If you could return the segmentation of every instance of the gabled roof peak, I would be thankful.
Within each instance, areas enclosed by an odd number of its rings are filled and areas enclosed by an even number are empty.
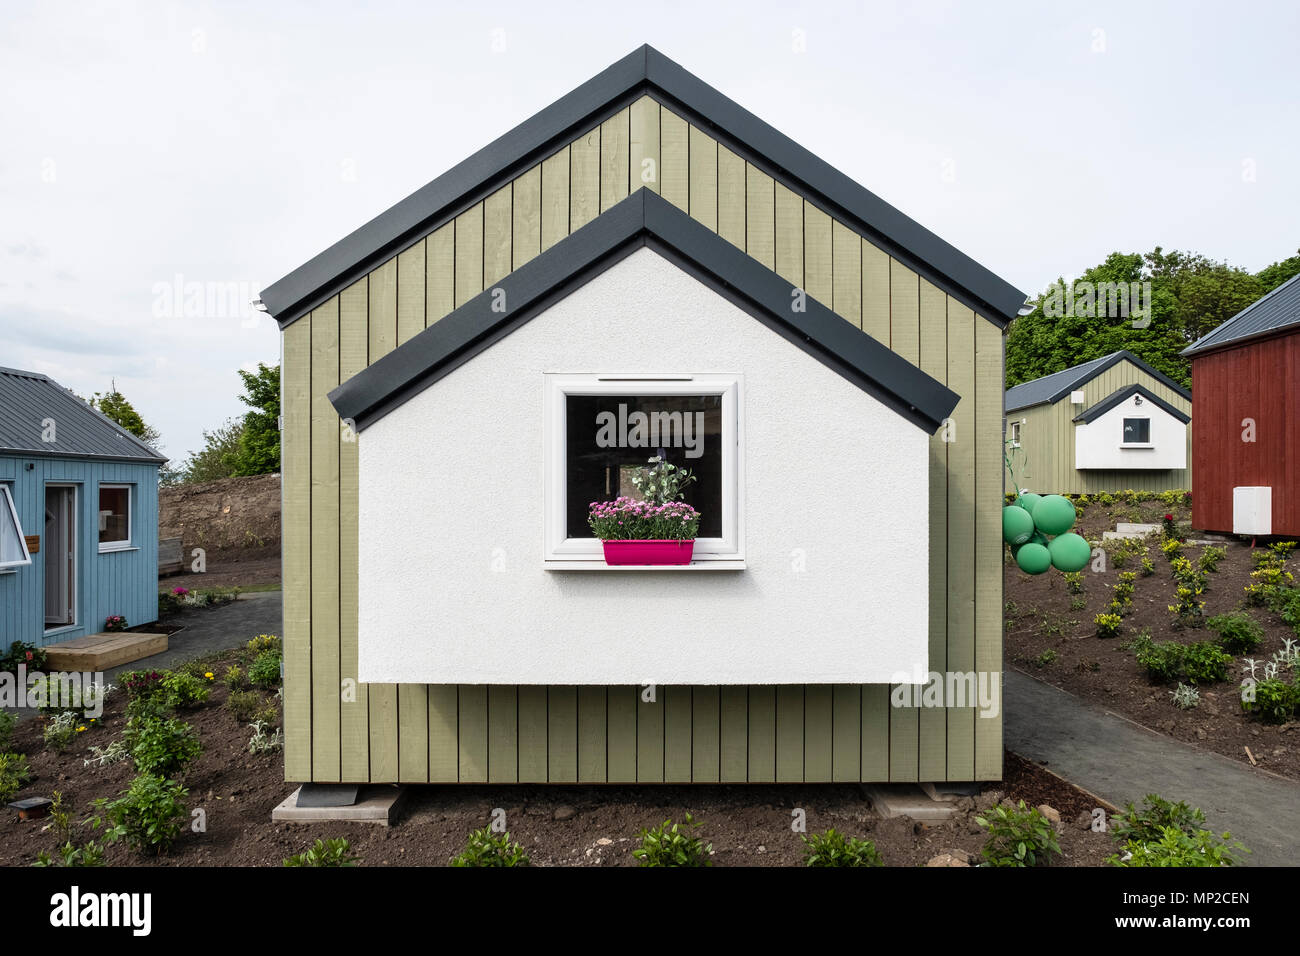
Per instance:
[[[1009,412],[1045,403],[1053,404],[1122,361],[1127,360],[1168,387],[1191,399],[1191,392],[1148,364],[1129,350],[1119,350],[1111,353],[1012,387],[1006,391],[1004,398],[1004,411]]]

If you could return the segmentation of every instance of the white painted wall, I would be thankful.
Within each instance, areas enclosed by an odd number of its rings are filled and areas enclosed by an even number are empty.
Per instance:
[[[367,682],[609,684],[889,682],[900,672],[927,671],[928,609],[928,435],[649,249],[641,249],[365,430],[359,437],[359,678]],[[739,572],[572,572],[543,570],[543,373],[646,372],[662,370],[744,374],[747,569]]]
[[[1075,467],[1079,469],[1183,469],[1187,467],[1187,425],[1145,397],[1140,406],[1135,403],[1139,396],[1135,394],[1089,423],[1075,425]],[[1123,418],[1150,417],[1150,447],[1123,447]]]

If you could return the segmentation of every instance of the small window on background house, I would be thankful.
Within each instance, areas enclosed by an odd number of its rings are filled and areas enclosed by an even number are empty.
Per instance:
[[[1011,442],[1016,446],[1020,445],[1021,439],[1021,421],[1016,421],[1011,423]]]
[[[18,517],[11,493],[7,485],[0,484],[0,569],[10,568],[30,564],[31,560],[26,544],[21,524]]]
[[[1124,418],[1123,423],[1123,443],[1150,443],[1150,418]]]
[[[130,486],[120,485],[100,485],[99,490],[99,506],[98,517],[99,545],[101,551],[122,549],[131,546],[130,527]]]

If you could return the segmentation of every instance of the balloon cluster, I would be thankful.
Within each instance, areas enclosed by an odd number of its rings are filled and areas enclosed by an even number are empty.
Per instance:
[[[1003,534],[1017,565],[1028,574],[1042,574],[1052,567],[1064,572],[1079,572],[1086,566],[1091,556],[1091,547],[1083,537],[1071,531],[1076,519],[1075,505],[1062,495],[1041,496],[1027,493],[1019,496],[1016,502],[1003,508]]]

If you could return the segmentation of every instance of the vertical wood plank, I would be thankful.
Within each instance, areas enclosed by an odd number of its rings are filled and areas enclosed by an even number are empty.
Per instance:
[[[692,765],[691,778],[693,782],[717,782],[720,778],[720,695],[718,686],[692,686]]]
[[[688,121],[665,108],[660,108],[661,156],[659,172],[660,190],[662,196],[681,210],[689,212],[690,159],[689,154],[690,130]]]
[[[874,685],[863,685],[861,699],[861,755],[860,780],[865,781],[885,781],[889,779],[889,725],[891,718],[891,707],[889,697],[889,685]]]
[[[746,686],[727,685],[720,688],[720,723],[719,727],[720,749],[720,782],[746,782],[748,778],[748,695]]]
[[[518,758],[519,750],[518,727],[518,688],[514,685],[489,685],[488,690],[488,749],[487,762],[489,783],[513,783],[518,781]]]
[[[889,345],[891,296],[890,287],[890,257],[880,249],[863,239],[861,248],[862,262],[862,329],[882,344]]]
[[[832,686],[832,777],[836,782],[861,780],[860,773],[869,735],[864,730],[874,731],[875,727],[865,728],[867,722],[862,708],[864,692],[874,688],[857,685],[837,684]]]
[[[512,270],[513,196],[513,184],[508,184],[486,197],[483,206],[483,237],[484,247],[483,278],[484,288],[490,288]]]
[[[828,215],[806,201],[803,203],[804,221],[804,288],[808,295],[829,308],[833,308],[832,244],[832,221]]]
[[[540,253],[542,238],[542,166],[538,164],[514,180],[512,211],[512,268],[517,269]]]
[[[642,782],[662,782],[664,766],[664,713],[665,703],[664,688],[656,686],[654,700],[646,701],[641,688],[637,688],[637,781]]]
[[[976,449],[975,338],[976,317],[971,310],[949,298],[948,303],[948,386],[961,397],[952,415],[956,440],[950,444],[947,505],[948,521],[948,607],[947,666],[952,671],[966,673],[975,668],[975,586],[976,582],[975,517],[976,511],[975,488]],[[947,708],[948,780],[972,782],[975,778],[975,746],[974,709],[967,708]],[[1001,576],[1002,564],[1000,555],[994,562]]]
[[[488,698],[486,685],[460,685],[458,694],[459,704],[459,780],[463,783],[469,782],[480,783],[487,782],[488,764]]]
[[[555,783],[572,783],[578,780],[578,727],[577,688],[573,686],[556,686],[548,688],[548,743],[549,781]]]
[[[398,344],[403,343],[425,328],[426,317],[426,302],[425,291],[427,262],[426,240],[422,240],[396,256],[397,326]]]
[[[481,201],[455,219],[455,306],[459,307],[483,291],[484,241],[484,205]]]
[[[608,710],[607,715],[607,728],[608,780],[612,783],[631,783],[636,781],[637,763],[636,755],[637,741],[637,710],[639,698],[638,687],[626,685],[607,687]]]
[[[576,231],[601,212],[601,146],[602,128],[598,126],[573,142],[570,147],[570,232]]]
[[[862,281],[861,277],[862,259],[862,241],[857,234],[838,221],[832,221],[832,307],[835,312],[855,326],[862,327]]]
[[[776,778],[776,736],[777,722],[775,685],[753,685],[748,687],[748,763],[747,780],[751,782],[774,782]]]
[[[661,193],[660,121],[660,107],[657,101],[647,95],[632,103],[630,109],[629,191],[633,192],[643,186],[656,193]]]
[[[606,723],[607,719],[607,689],[602,686],[580,686],[578,692],[578,781],[583,782],[605,782],[608,778],[606,753],[607,747]]]
[[[793,285],[802,288],[804,267],[803,200],[794,192],[778,182],[774,184],[774,253],[775,271]]]
[[[689,136],[689,161],[690,167],[689,210],[691,216],[712,230],[718,231],[718,142],[695,126],[691,126]]]
[[[628,174],[630,147],[630,109],[624,109],[601,124],[600,139],[600,212],[604,212],[618,202],[627,197],[629,184]]]
[[[517,702],[518,714],[518,770],[520,783],[543,783],[548,781],[549,773],[547,743],[548,736],[547,689],[544,685],[521,685],[518,690]]]
[[[428,761],[429,782],[434,783],[456,783],[459,779],[459,718],[458,689],[457,685],[429,685],[427,689],[428,731],[429,752]]]
[[[570,233],[570,181],[571,149],[567,146],[541,163],[541,251],[545,251]]]
[[[717,214],[719,235],[744,251],[746,240],[746,183],[745,160],[724,146],[717,144]]]
[[[665,696],[664,715],[664,782],[690,783],[692,773],[692,689],[688,686],[672,686],[662,689]]]
[[[776,689],[776,781],[781,782],[797,782],[804,780],[804,685],[778,685]]]
[[[355,430],[347,429],[340,433],[340,525],[339,540],[340,562],[340,669],[342,678],[353,681],[353,693],[340,703],[341,779],[347,782],[362,782],[370,780],[368,684],[358,682],[358,448]],[[368,280],[364,277],[340,292],[339,343],[340,380],[345,381],[365,369],[368,359]]]
[[[339,383],[339,301],[337,295],[312,312],[311,497],[312,742],[312,779],[328,783],[340,780],[340,705],[339,502],[339,420],[326,394]]]
[[[1002,330],[981,316],[975,315],[976,371],[976,521],[975,540],[977,580],[975,598],[975,669],[978,674],[996,674],[1001,692],[1003,590],[1001,528],[1001,513],[1004,487],[1001,439],[1003,418],[1004,342]],[[1002,709],[1000,700],[995,716],[977,716],[975,720],[975,777],[981,780],[1001,779],[1003,758]]]
[[[310,313],[286,328],[283,334],[282,386],[284,419],[282,435],[282,473],[283,505],[282,526],[283,600],[285,680],[284,684],[285,778],[287,782],[307,782],[311,780],[312,737],[311,716],[312,669],[311,664],[311,410],[312,321]],[[28,513],[36,515],[36,502],[28,505]]]
[[[805,685],[804,694],[804,780],[808,782],[829,782],[833,781],[833,686],[828,684]]]
[[[448,223],[435,231],[425,240],[426,252],[426,296],[425,327],[429,326],[455,309],[455,244],[454,223]]]
[[[746,210],[745,222],[746,236],[745,247],[749,255],[771,270],[775,270],[775,181],[752,164],[746,163],[746,190],[745,194]]]

